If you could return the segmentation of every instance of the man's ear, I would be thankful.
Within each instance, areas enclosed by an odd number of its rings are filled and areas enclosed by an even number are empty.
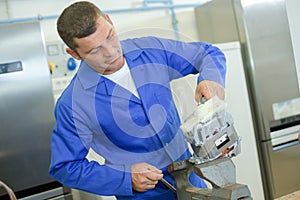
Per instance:
[[[103,14],[105,18],[109,23],[113,25],[112,21],[109,16],[109,15],[105,13],[106,14]]]
[[[66,52],[74,58],[78,60],[79,60],[83,59],[77,54],[78,53],[69,48],[66,48]]]

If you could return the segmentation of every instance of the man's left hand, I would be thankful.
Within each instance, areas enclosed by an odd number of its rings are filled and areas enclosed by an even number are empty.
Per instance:
[[[224,100],[225,96],[225,91],[223,86],[216,82],[209,80],[204,80],[200,82],[199,82],[196,88],[195,97],[196,102],[199,102],[201,99],[203,95],[207,101],[208,100],[214,96],[216,96],[216,95],[222,100]]]

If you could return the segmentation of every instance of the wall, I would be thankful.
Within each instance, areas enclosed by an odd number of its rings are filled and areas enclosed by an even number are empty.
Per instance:
[[[165,10],[143,11],[123,13],[112,13],[110,16],[121,38],[124,38],[130,36],[155,35],[163,37],[175,38],[172,25],[170,10]],[[54,1],[46,0],[8,0],[6,1],[0,1],[0,20],[34,17],[39,15],[44,16],[59,15],[63,9],[74,1],[66,0],[58,0]],[[181,8],[176,10],[176,15],[178,23],[178,27],[180,35],[180,39],[186,41],[198,41],[198,36],[195,17],[193,8]],[[93,2],[101,7],[102,11],[128,8],[143,7],[143,0],[124,0],[120,1],[114,0],[107,1],[101,0],[91,2]],[[41,20],[41,22],[45,35],[46,42],[60,40],[55,27],[56,19],[52,19],[48,20]],[[236,162],[238,165],[238,181],[247,184],[247,180],[255,177],[248,174],[243,174],[242,171],[247,168],[244,165],[248,163],[248,157],[244,156],[242,160],[241,156]],[[74,190],[75,200],[80,199],[101,199],[104,197],[95,196]],[[175,0],[173,4],[203,3],[207,1],[207,0],[198,1],[196,0]],[[260,181],[257,188],[251,188],[253,193],[255,191],[254,197],[259,196],[257,199],[262,199],[261,188]],[[245,141],[250,141],[245,136]],[[255,182],[255,179],[250,181]],[[156,6],[161,4],[155,4]],[[249,149],[252,146],[248,146]]]
[[[60,14],[64,8],[74,2],[69,0],[54,1],[46,0],[42,1],[38,0],[7,0],[0,2],[0,20],[24,18],[43,16],[56,16]],[[142,11],[123,13],[111,13],[110,16],[117,29],[120,33],[131,31],[135,29],[154,27],[159,29],[162,27],[168,30],[172,30],[171,14],[169,9],[164,10]],[[189,7],[190,8],[180,8],[176,9],[176,13],[177,17],[179,30],[181,34],[185,35],[193,40],[197,40],[197,33],[193,8]],[[107,11],[121,9],[143,7],[143,0],[124,0],[120,1],[114,0],[107,1],[101,0],[97,1],[91,1],[100,7],[103,11]],[[48,19],[40,20],[45,34],[46,41],[54,41],[59,39],[55,26],[56,22],[56,18],[54,19]],[[187,1],[181,0],[173,0],[174,4],[196,4],[194,3],[202,4],[208,0],[191,0]],[[160,3],[156,3],[152,6],[156,6],[165,5]],[[175,34],[170,34],[171,38]]]
[[[169,9],[163,10],[143,11],[111,14],[109,15],[121,37],[149,35],[154,35],[171,38],[175,38],[175,35],[173,31],[171,13]],[[10,19],[15,19],[34,18],[38,16],[58,16],[64,8],[76,1],[66,0],[5,0],[0,0],[0,21],[4,21]],[[175,9],[178,23],[178,27],[180,34],[180,39],[187,41],[194,41],[198,40],[194,11],[192,7],[188,8]],[[143,0],[111,0],[107,1],[103,0],[94,1],[93,2],[98,5],[103,11],[121,9],[143,7]],[[44,19],[40,21],[45,35],[46,42],[50,42],[60,40],[60,39],[56,31],[56,18],[54,19]],[[74,198],[75,200],[86,199],[96,200],[101,199],[115,199],[111,197],[103,197],[94,195],[76,190],[73,190]],[[208,0],[173,0],[174,4],[190,4],[206,2]],[[152,6],[158,6],[163,4],[155,4]]]

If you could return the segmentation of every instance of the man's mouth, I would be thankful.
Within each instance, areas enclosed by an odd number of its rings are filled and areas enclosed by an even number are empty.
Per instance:
[[[105,63],[109,65],[110,65],[116,62],[119,58],[118,56],[117,58],[115,58],[107,62]]]

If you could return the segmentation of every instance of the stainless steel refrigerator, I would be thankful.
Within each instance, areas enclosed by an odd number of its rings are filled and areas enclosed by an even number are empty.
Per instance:
[[[51,87],[50,75],[46,57],[43,35],[39,22],[28,22],[26,23],[13,23],[0,25],[0,179],[8,185],[17,195],[17,199],[47,199],[54,196],[58,196],[65,193],[61,185],[54,181],[48,174],[48,169],[50,161],[50,142],[51,134],[54,123],[53,111],[54,103]],[[7,199],[6,192],[0,189],[0,199]],[[31,198],[28,196],[35,196]]]
[[[295,56],[300,56],[294,54],[288,17],[285,0],[214,0],[204,5],[195,9],[197,23],[200,40],[216,43],[235,41],[240,41],[248,88],[249,97],[253,114],[257,146],[259,155],[265,196],[266,199],[272,199],[300,190],[300,147],[297,137],[297,132],[300,128],[300,107],[298,79],[295,60]]]

